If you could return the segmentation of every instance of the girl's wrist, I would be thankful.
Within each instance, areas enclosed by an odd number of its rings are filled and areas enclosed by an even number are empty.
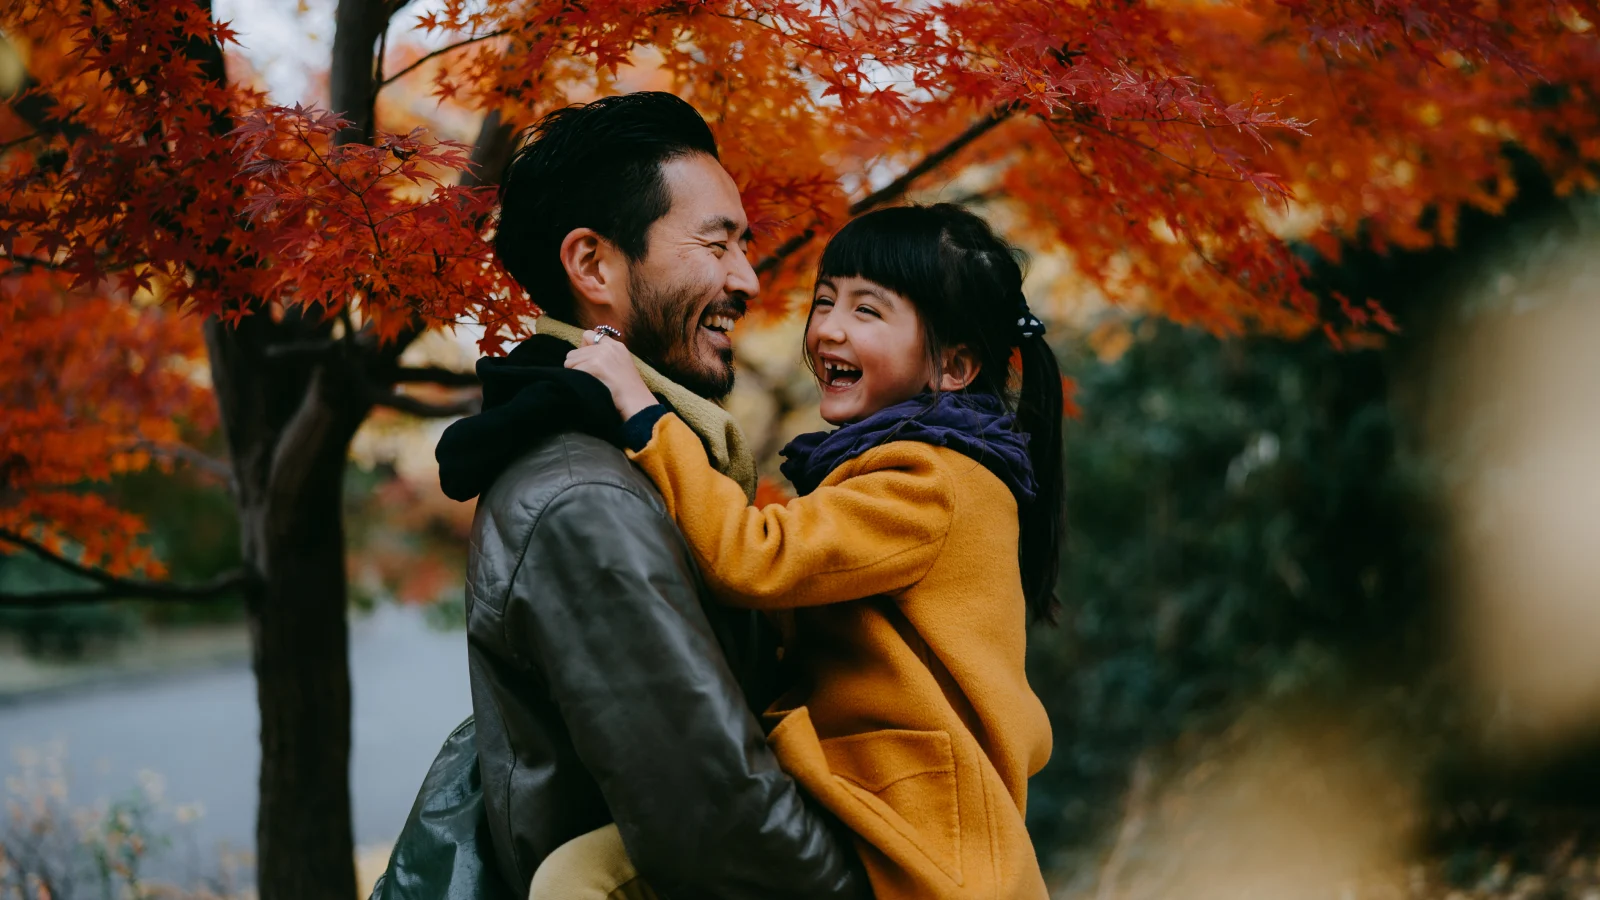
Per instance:
[[[614,397],[614,401],[624,423],[641,411],[655,405],[659,402],[642,383],[618,392]]]

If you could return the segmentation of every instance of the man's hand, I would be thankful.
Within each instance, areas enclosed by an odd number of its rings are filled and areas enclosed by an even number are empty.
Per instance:
[[[615,405],[624,421],[658,402],[645,384],[636,367],[632,356],[624,344],[608,336],[600,335],[593,331],[583,331],[583,345],[569,352],[564,367],[588,373],[598,379],[609,389]]]

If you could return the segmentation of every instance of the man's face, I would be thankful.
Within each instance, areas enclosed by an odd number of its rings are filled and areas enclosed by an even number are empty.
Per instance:
[[[699,395],[719,400],[732,389],[734,376],[731,330],[746,311],[748,300],[759,292],[759,282],[746,255],[749,237],[747,220],[735,182],[715,159],[697,153],[665,164],[661,170],[671,197],[671,210],[649,228],[645,258],[629,264],[630,315],[623,336],[631,351],[670,378]]]

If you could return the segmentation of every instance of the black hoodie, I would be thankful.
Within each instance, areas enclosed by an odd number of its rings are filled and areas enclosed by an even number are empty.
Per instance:
[[[573,346],[549,335],[536,335],[518,345],[508,356],[480,358],[475,368],[482,383],[483,411],[449,425],[436,448],[441,488],[447,497],[461,502],[473,499],[489,487],[502,471],[541,439],[559,433],[582,432],[622,446],[622,421],[604,384],[589,374],[564,368],[564,361]]]

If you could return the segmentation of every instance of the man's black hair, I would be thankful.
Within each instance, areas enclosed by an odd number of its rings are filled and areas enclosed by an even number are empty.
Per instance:
[[[494,249],[505,268],[547,314],[571,321],[574,304],[559,253],[562,240],[574,229],[588,227],[618,246],[631,261],[646,256],[648,228],[671,210],[671,196],[661,169],[668,161],[698,153],[717,158],[715,138],[699,113],[684,100],[665,92],[641,92],[610,97],[554,111],[524,131],[502,177],[499,191],[500,209]]]

